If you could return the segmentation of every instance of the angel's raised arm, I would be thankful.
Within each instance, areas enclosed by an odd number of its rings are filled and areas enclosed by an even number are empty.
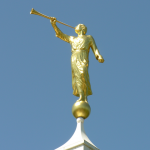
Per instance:
[[[54,28],[56,34],[56,38],[57,37],[66,42],[70,43],[71,38],[72,37],[68,35],[63,33],[57,26],[56,23],[56,18],[52,17],[52,19],[50,21],[52,25],[53,29]]]

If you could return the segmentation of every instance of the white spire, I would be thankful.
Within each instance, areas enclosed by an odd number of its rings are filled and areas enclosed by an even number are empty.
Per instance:
[[[89,139],[86,134],[84,130],[84,125],[83,127],[84,119],[82,118],[77,118],[77,126],[75,131],[73,135],[65,144],[55,150],[76,150],[74,149],[79,150],[99,150]]]

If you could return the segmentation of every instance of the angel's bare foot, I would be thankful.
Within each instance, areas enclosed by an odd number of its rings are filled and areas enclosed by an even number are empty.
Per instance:
[[[85,98],[85,102],[88,103],[88,100],[86,96]]]
[[[83,97],[81,93],[80,96],[78,100],[76,101],[78,102],[83,100]]]

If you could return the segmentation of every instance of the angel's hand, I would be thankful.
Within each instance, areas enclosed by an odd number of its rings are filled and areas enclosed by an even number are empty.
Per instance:
[[[97,59],[101,64],[102,62],[103,64],[104,60],[102,56],[103,55],[99,55],[98,54]]]
[[[56,20],[58,20],[54,17],[51,17],[50,20],[51,25],[52,24],[56,24]]]

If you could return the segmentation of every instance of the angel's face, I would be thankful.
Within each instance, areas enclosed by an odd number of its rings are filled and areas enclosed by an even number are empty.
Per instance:
[[[75,31],[78,35],[82,34],[85,35],[86,33],[85,29],[85,25],[81,24],[79,24],[75,27]]]

